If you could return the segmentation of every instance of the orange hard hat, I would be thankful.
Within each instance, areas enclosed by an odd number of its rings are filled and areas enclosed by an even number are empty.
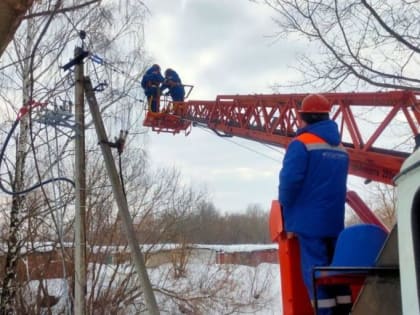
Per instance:
[[[330,103],[326,97],[320,94],[308,94],[303,100],[300,108],[298,111],[301,113],[329,113],[331,108],[331,104]]]

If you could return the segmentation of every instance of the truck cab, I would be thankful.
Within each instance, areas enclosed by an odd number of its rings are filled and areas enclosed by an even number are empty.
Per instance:
[[[397,203],[398,240],[400,273],[401,295],[402,308],[403,314],[420,314],[419,298],[420,286],[420,148],[420,139],[417,137],[415,152],[403,163],[400,173],[395,177],[395,183],[397,186],[397,194],[398,198]]]

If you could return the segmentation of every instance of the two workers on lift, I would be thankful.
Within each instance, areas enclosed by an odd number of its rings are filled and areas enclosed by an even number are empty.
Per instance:
[[[149,111],[155,112],[159,112],[160,95],[167,89],[169,90],[168,92],[171,97],[173,102],[180,102],[184,101],[185,91],[184,87],[179,76],[175,70],[169,68],[165,70],[165,77],[162,76],[160,67],[158,64],[154,64],[146,71],[142,79],[141,84],[148,101],[148,105]]]
[[[312,271],[315,266],[327,266],[331,264],[337,237],[344,228],[344,216],[346,192],[346,185],[349,162],[349,156],[345,150],[340,144],[340,136],[337,124],[329,118],[331,104],[323,95],[311,94],[303,99],[299,112],[303,127],[297,130],[297,135],[288,146],[279,176],[279,200],[282,206],[286,232],[289,238],[297,237],[300,249],[302,276],[311,300],[314,305],[314,296],[312,278]],[[320,287],[317,295],[318,299],[318,315],[348,315],[351,308],[351,293],[348,287],[337,286],[335,287]]]

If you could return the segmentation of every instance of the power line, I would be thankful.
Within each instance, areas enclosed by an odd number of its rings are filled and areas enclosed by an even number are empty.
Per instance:
[[[64,181],[69,183],[74,186],[74,182],[66,177],[59,177],[55,178],[51,178],[47,180],[40,182],[28,188],[21,191],[14,191],[14,187],[10,190],[4,187],[0,179],[0,189],[6,193],[10,195],[22,195],[41,187],[47,184],[52,183],[58,181]],[[0,167],[3,160],[4,154],[11,137],[19,123],[21,118],[27,113],[31,111],[33,106],[39,105],[39,103],[35,103],[28,106],[22,108],[17,118],[13,124],[4,142],[0,152]],[[29,106],[29,110],[27,107]]]
[[[224,140],[232,143],[249,151],[261,156],[265,158],[273,161],[277,163],[279,163],[279,160],[275,159],[270,156],[260,152],[256,150],[244,145],[232,140],[233,139],[223,137],[222,139]],[[197,127],[199,127],[205,131],[211,134],[211,131],[208,129],[204,127],[200,126]],[[276,151],[280,154],[282,153],[280,151],[270,147],[269,148]],[[262,145],[264,145],[268,147],[268,145],[260,143]]]

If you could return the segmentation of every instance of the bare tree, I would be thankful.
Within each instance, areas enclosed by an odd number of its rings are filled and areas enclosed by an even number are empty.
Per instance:
[[[276,11],[275,20],[278,26],[278,36],[285,35],[295,39],[305,38],[312,43],[306,48],[308,52],[300,58],[301,63],[299,67],[306,80],[303,84],[334,90],[342,86],[346,81],[363,85],[372,85],[385,88],[410,89],[419,90],[420,79],[415,71],[419,65],[419,26],[417,22],[420,12],[419,1],[395,1],[391,0],[377,1],[370,1],[366,0],[356,1],[323,0],[319,1],[301,0],[263,0]]]
[[[143,20],[138,18],[144,13],[143,3],[132,4],[133,8],[118,17],[119,24],[110,25],[118,12],[111,4],[107,6],[97,6],[101,1],[75,1],[71,7],[65,7],[62,0],[36,3],[26,15],[25,20],[14,39],[14,45],[7,50],[7,57],[2,60],[9,64],[2,68],[2,83],[1,98],[8,106],[8,113],[18,113],[20,105],[29,110],[29,114],[19,118],[19,134],[16,143],[15,163],[10,156],[6,158],[5,167],[9,176],[7,183],[13,192],[7,240],[8,246],[5,267],[5,275],[2,285],[0,313],[8,314],[13,312],[13,302],[16,292],[16,267],[24,237],[22,227],[28,223],[22,215],[22,211],[25,207],[26,193],[21,193],[33,185],[51,177],[64,176],[67,172],[67,178],[71,178],[70,167],[64,167],[66,158],[71,157],[68,153],[68,147],[71,142],[71,132],[64,132],[57,137],[58,125],[53,125],[56,144],[55,160],[51,159],[51,152],[46,150],[51,145],[49,137],[52,126],[39,126],[29,105],[35,100],[51,104],[54,110],[63,106],[69,99],[71,73],[63,74],[60,68],[70,45],[76,44],[82,29],[87,33],[91,30],[92,36],[88,39],[95,39],[101,48],[108,49],[119,40],[124,41],[131,37],[132,50],[137,52],[124,57],[125,65],[129,65],[140,74],[144,67],[140,62],[141,50],[138,45],[142,44],[133,35]],[[64,233],[58,231],[61,225],[53,212],[59,203],[56,188],[49,191],[41,185],[45,206],[49,211],[51,221],[61,240]],[[117,97],[109,97],[104,109],[124,98],[120,93]],[[43,129],[47,130],[45,139],[40,133]]]
[[[186,233],[190,242],[195,243],[205,243],[203,244],[219,243],[221,237],[223,237],[222,233],[222,229],[223,219],[220,213],[215,207],[213,203],[206,200],[204,200],[198,204],[196,210],[188,221],[186,225],[183,229]]]
[[[251,314],[262,310],[266,308],[272,297],[268,290],[270,282],[273,278],[273,275],[268,273],[260,273],[260,268],[240,267],[229,265],[218,265],[210,264],[198,266],[191,264],[187,267],[186,273],[190,276],[173,281],[170,275],[172,274],[170,270],[167,271],[168,274],[165,286],[156,290],[162,294],[161,301],[164,307],[163,312],[171,314]],[[162,266],[158,271],[164,274],[165,266]]]
[[[227,213],[223,214],[215,207],[213,203],[207,200],[203,199],[197,206],[193,213],[189,217],[182,221],[175,227],[177,231],[177,235],[183,235],[182,240],[190,243],[219,244],[270,243],[267,230],[267,212],[262,209],[260,205],[256,204],[251,204],[245,209],[245,213]],[[176,242],[176,239],[170,239],[171,241]]]
[[[396,209],[397,197],[396,192],[394,187],[388,185],[376,183],[373,187],[372,195],[370,203],[372,208],[386,226],[391,229],[395,225],[396,221]]]

